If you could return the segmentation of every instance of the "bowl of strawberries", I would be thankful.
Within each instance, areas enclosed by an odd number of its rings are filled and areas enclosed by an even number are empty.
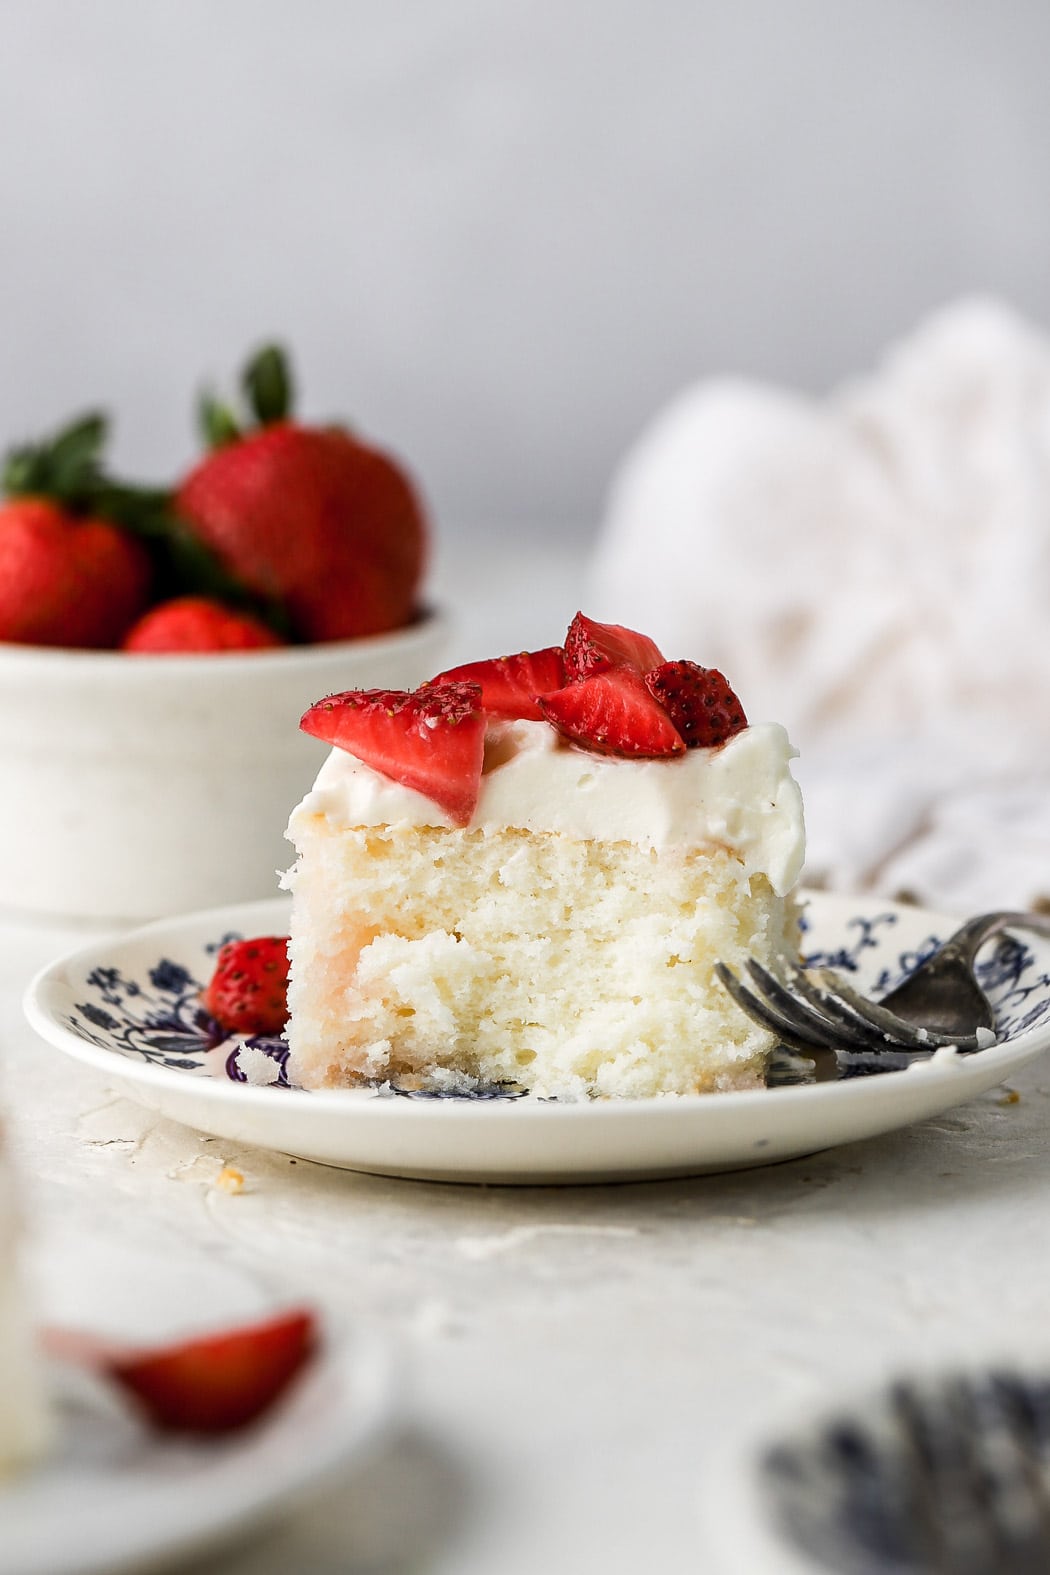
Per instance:
[[[411,687],[438,667],[447,641],[447,620],[421,600],[429,529],[417,490],[399,461],[342,427],[306,425],[293,419],[291,385],[284,356],[271,346],[255,355],[243,374],[241,411],[208,397],[201,406],[207,452],[171,487],[134,486],[114,476],[105,464],[106,420],[94,415],[73,422],[48,441],[15,449],[6,458],[0,507],[0,719],[6,744],[0,778],[0,907],[78,919],[134,919],[269,895],[291,852],[282,837],[289,810],[310,786],[325,750],[298,729],[299,717],[321,694],[354,688]]]

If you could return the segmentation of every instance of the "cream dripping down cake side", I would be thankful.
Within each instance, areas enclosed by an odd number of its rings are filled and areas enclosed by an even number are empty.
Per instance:
[[[689,662],[669,662],[644,635],[576,615],[563,647],[472,663],[443,674],[414,692],[352,691],[320,701],[303,718],[304,729],[336,746],[288,826],[298,857],[284,882],[292,891],[288,1040],[290,1077],[308,1089],[388,1082],[402,1088],[454,1091],[507,1083],[556,1099],[684,1094],[753,1086],[761,1081],[773,1039],[738,1011],[713,974],[719,958],[736,967],[749,954],[767,962],[798,951],[794,888],[805,849],[801,798],[789,768],[794,751],[779,724],[750,725],[723,675]]]

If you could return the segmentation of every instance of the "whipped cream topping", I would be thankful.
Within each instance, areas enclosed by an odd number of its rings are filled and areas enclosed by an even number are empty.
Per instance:
[[[519,829],[607,841],[626,841],[660,850],[714,842],[738,853],[748,874],[763,873],[778,893],[787,892],[799,876],[805,848],[801,795],[789,769],[796,752],[781,725],[769,723],[750,726],[717,749],[694,749],[672,759],[634,760],[596,754],[569,745],[545,722],[523,721],[489,723],[480,798],[469,830]],[[344,751],[333,749],[310,792],[293,813],[288,833],[292,840],[302,819],[321,814],[337,828],[394,824],[446,827],[453,824],[432,800],[383,776]]]

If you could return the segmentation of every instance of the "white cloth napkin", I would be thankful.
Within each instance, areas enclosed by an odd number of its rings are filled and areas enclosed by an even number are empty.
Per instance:
[[[705,380],[682,394],[644,432],[616,476],[593,564],[590,611],[644,629],[668,652],[725,670],[752,717],[784,720],[800,750],[810,849],[808,877],[841,890],[907,891],[923,903],[956,911],[1033,905],[1050,892],[1050,342],[1000,304],[982,299],[949,306],[888,354],[878,370],[821,400],[738,380]]]

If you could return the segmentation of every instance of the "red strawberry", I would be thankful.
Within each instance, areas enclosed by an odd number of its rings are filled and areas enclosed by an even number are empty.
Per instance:
[[[0,639],[26,643],[91,648],[115,647],[148,603],[154,567],[147,547],[130,532],[139,528],[139,495],[131,508],[132,491],[116,486],[101,467],[108,426],[102,415],[90,415],[72,423],[43,442],[11,450],[3,463],[3,485],[9,500],[0,507]]]
[[[525,652],[498,658],[467,663],[439,675],[433,682],[437,684],[451,681],[476,683],[480,686],[482,705],[490,715],[503,718],[539,720],[543,717],[536,698],[561,688],[566,682],[564,651],[560,646],[533,652]]]
[[[236,611],[208,597],[184,596],[167,601],[152,609],[135,623],[123,640],[123,649],[130,652],[156,654],[209,653],[227,651],[242,651],[279,646],[285,643],[265,624],[253,615]]]
[[[484,750],[485,717],[478,683],[448,682],[426,685],[413,693],[398,691],[350,691],[321,700],[304,714],[300,726],[309,734],[341,748],[388,777],[432,799],[457,825],[468,825],[478,801]]]
[[[338,428],[306,427],[287,419],[290,391],[282,359],[272,349],[255,358],[245,377],[261,428],[243,435],[213,406],[209,412],[212,434],[218,425],[223,442],[184,479],[175,496],[176,512],[219,558],[224,568],[251,593],[277,600],[285,608],[300,639],[325,641],[369,635],[405,626],[415,616],[427,532],[421,505],[406,475],[394,460]]]
[[[618,625],[599,623],[578,612],[570,625],[565,642],[565,663],[569,679],[586,678],[618,666],[627,666],[642,674],[662,663],[664,658],[654,642],[644,635]]]
[[[318,1343],[315,1319],[308,1311],[296,1311],[265,1322],[222,1334],[193,1339],[168,1348],[109,1362],[108,1374],[140,1403],[156,1427],[172,1431],[215,1434],[239,1428],[254,1420],[282,1394],[307,1361]]]
[[[260,937],[227,942],[220,948],[214,973],[201,998],[205,1009],[230,1033],[261,1034],[280,1034],[287,1019],[287,983],[289,967],[286,937]]]
[[[664,663],[646,674],[645,682],[650,692],[664,708],[689,748],[718,746],[747,726],[746,716],[738,698],[721,672],[716,669],[706,669],[693,662],[684,660]]]
[[[147,603],[151,577],[150,559],[140,543],[104,519],[75,516],[59,503],[43,497],[13,497],[0,507],[0,640],[41,645],[87,648],[114,647]]]
[[[653,699],[642,677],[629,668],[619,667],[575,682],[539,700],[541,712],[562,734],[575,742],[595,751],[631,757],[666,757],[682,753],[685,745],[661,706]]]

